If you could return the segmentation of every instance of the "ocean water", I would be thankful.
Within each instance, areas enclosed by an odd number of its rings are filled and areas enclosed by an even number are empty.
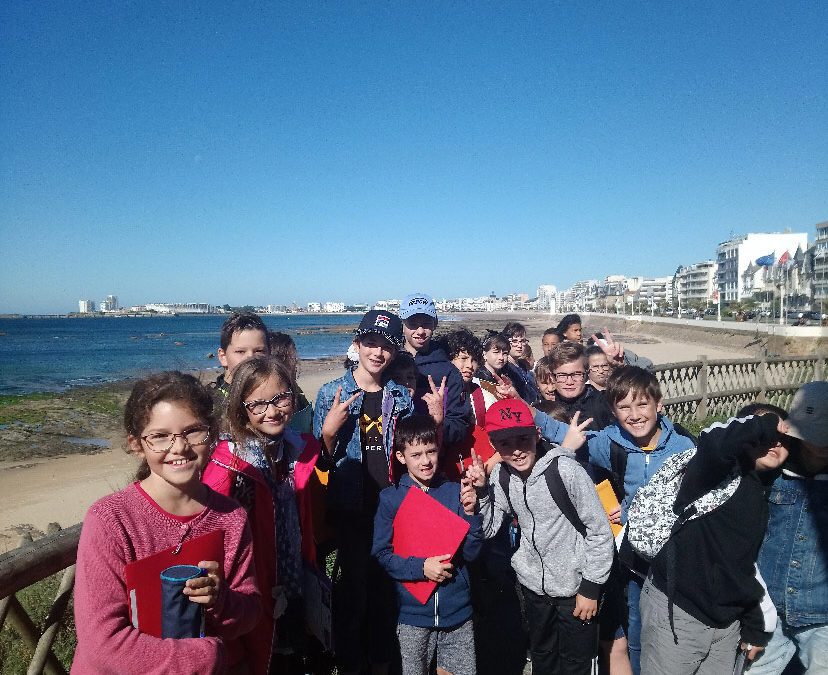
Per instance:
[[[60,392],[70,387],[104,383],[170,369],[194,370],[220,367],[217,358],[208,359],[208,354],[216,354],[219,344],[219,332],[225,316],[182,316],[178,317],[116,317],[21,319],[0,319],[0,394],[15,394],[35,392]],[[291,334],[302,359],[344,355],[352,338],[349,328],[355,328],[359,320],[358,316],[337,316],[280,315],[262,317],[269,328]]]

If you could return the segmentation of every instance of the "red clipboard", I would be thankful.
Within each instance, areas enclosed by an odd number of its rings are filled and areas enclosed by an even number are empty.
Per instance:
[[[161,624],[161,582],[160,575],[163,570],[174,565],[196,565],[202,561],[216,561],[223,567],[224,553],[224,530],[217,530],[185,542],[177,553],[175,546],[148,557],[127,564],[124,569],[131,624],[137,629],[155,637],[162,637]]]
[[[395,555],[406,558],[413,557],[426,558],[442,554],[454,556],[470,528],[469,523],[417,487],[411,487],[404,499],[394,519],[393,526],[392,547]],[[426,603],[437,586],[437,583],[426,579],[418,581],[402,581],[404,587],[422,604]]]

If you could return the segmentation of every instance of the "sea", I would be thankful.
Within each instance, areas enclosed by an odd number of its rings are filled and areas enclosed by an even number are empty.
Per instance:
[[[227,317],[219,315],[188,316],[61,318],[28,318],[0,319],[0,394],[22,394],[36,392],[60,392],[72,387],[94,385],[142,376],[162,370],[203,370],[221,367],[216,357],[221,325]],[[296,343],[300,359],[344,356],[360,317],[353,315],[263,315],[263,320],[269,328],[290,334]]]

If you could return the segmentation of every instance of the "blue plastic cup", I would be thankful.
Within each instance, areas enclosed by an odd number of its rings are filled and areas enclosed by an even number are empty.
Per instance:
[[[193,602],[183,593],[187,580],[207,575],[206,571],[196,566],[190,565],[177,565],[165,569],[161,573],[161,610],[162,638],[195,638],[204,636],[204,614],[202,605]]]

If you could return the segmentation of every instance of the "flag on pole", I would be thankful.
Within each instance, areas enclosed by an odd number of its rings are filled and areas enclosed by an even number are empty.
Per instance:
[[[784,266],[788,265],[791,260],[791,255],[790,257],[789,251],[786,250],[780,257],[777,264],[780,266]]]
[[[773,252],[769,254],[756,259],[755,263],[759,266],[768,266],[768,267],[773,265],[775,260],[775,256]]]

